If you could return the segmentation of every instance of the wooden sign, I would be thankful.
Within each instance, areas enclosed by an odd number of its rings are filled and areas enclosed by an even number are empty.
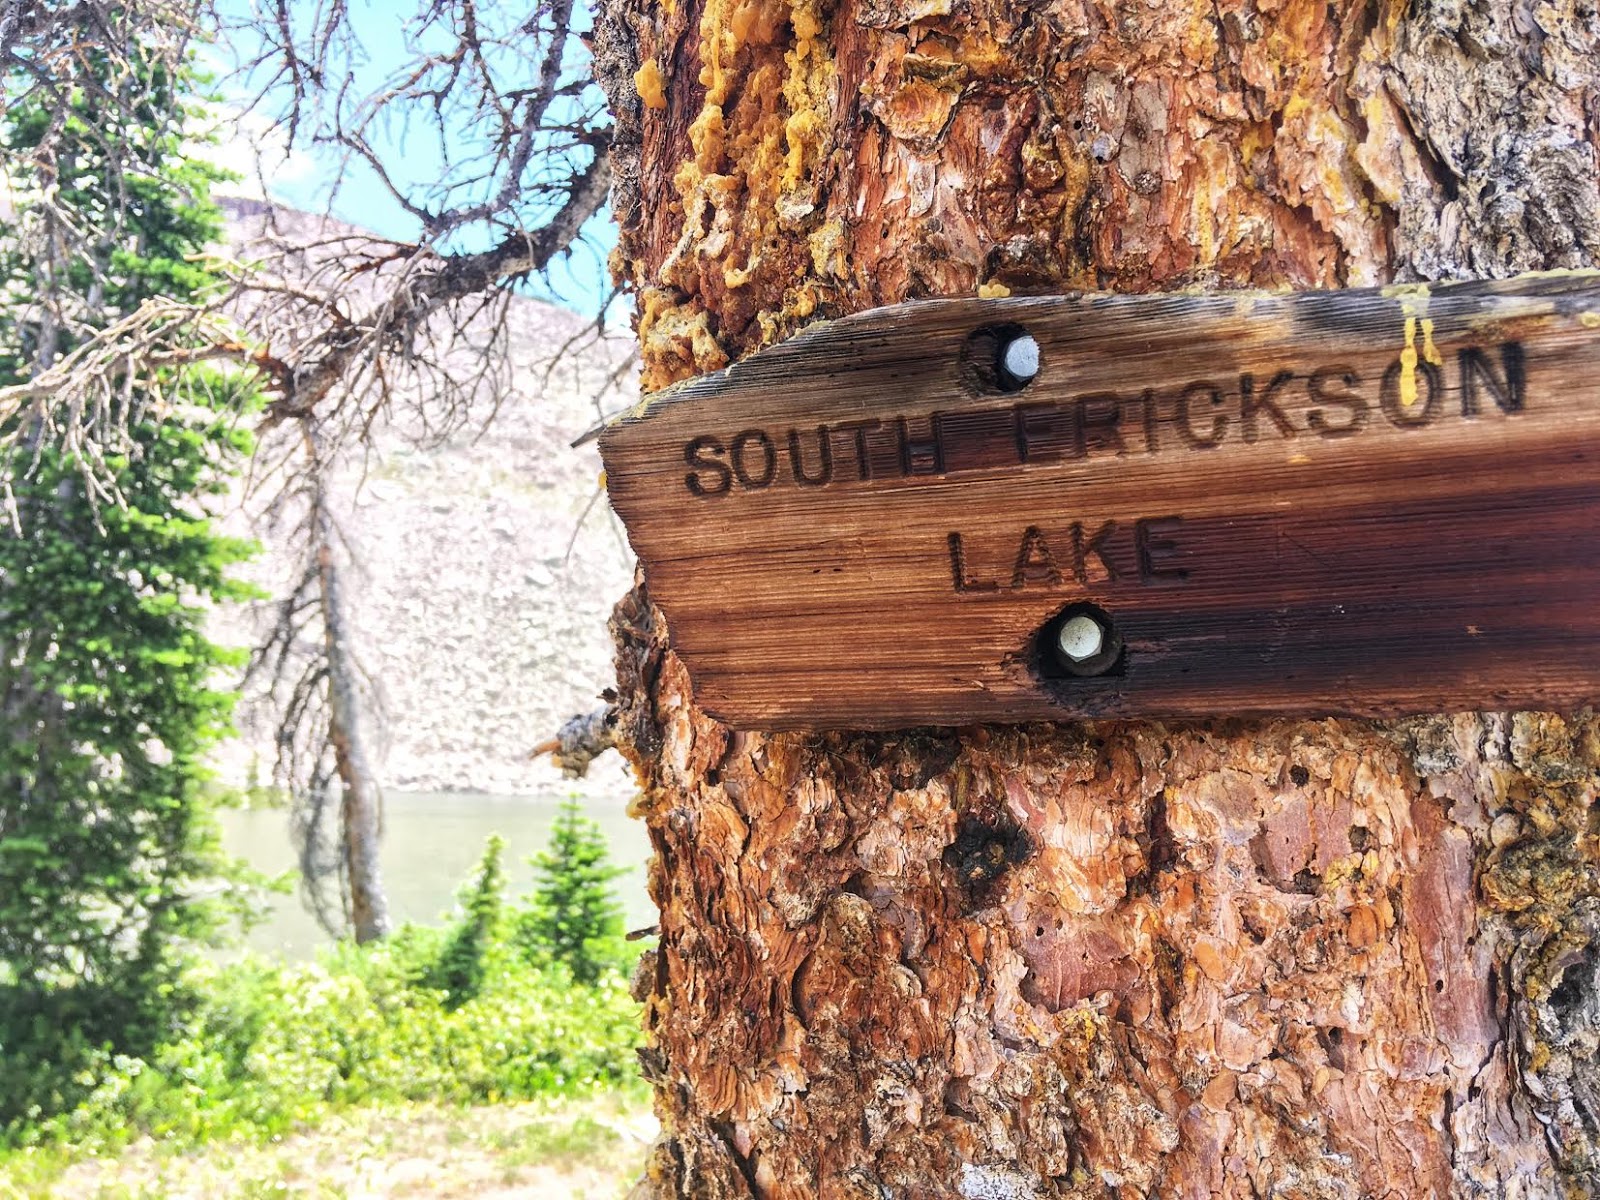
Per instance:
[[[1094,716],[1371,715],[1481,708],[1571,707],[1600,700],[1600,275],[1563,273],[1498,282],[1277,295],[1113,296],[926,302],[873,311],[813,329],[728,369],[658,395],[601,434],[609,489],[704,708],[736,726],[761,729],[868,728]]]

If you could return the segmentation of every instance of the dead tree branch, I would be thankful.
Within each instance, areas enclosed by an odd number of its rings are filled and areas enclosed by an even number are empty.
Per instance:
[[[509,366],[507,312],[511,299],[585,242],[610,188],[609,119],[581,36],[585,20],[572,0],[420,0],[403,25],[405,59],[372,68],[355,13],[341,0],[262,0],[240,24],[219,27],[222,41],[254,48],[239,66],[258,94],[251,111],[276,123],[287,146],[335,166],[334,195],[355,181],[387,192],[412,225],[389,239],[263,204],[259,226],[222,267],[230,286],[200,305],[152,304],[97,335],[65,285],[42,279],[34,301],[46,348],[53,328],[85,330],[72,353],[34,363],[34,383],[0,392],[0,433],[31,424],[74,451],[95,479],[120,442],[137,395],[176,405],[207,373],[180,369],[211,362],[266,399],[265,435],[254,475],[302,551],[304,568],[277,606],[270,634],[255,656],[252,678],[277,700],[278,774],[294,793],[308,894],[325,925],[380,928],[384,915],[359,899],[361,864],[351,857],[349,831],[366,821],[375,853],[375,755],[358,732],[364,685],[343,633],[339,572],[347,559],[325,484],[327,472],[380,425],[424,443],[488,419],[519,386]],[[137,105],[146,80],[177,70],[194,39],[219,29],[211,0],[85,1],[0,0],[0,64],[8,102],[39,96],[62,122],[96,54],[126,64],[102,98],[105,105]],[[0,216],[8,235],[50,239],[53,261],[79,261],[106,279],[119,218],[115,205],[105,228],[75,229],[51,195],[66,171],[47,132],[25,165],[29,184],[18,222]],[[419,181],[401,168],[415,147],[440,165]],[[343,795],[339,816],[327,798]]]
[[[569,778],[580,778],[586,775],[593,760],[616,744],[615,724],[616,714],[614,707],[609,704],[593,711],[572,717],[561,726],[554,737],[536,745],[531,752],[530,758],[548,754],[555,765]]]

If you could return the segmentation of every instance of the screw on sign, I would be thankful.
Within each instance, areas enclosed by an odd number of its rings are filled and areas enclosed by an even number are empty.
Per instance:
[[[874,728],[1097,715],[1366,714],[1584,704],[1600,697],[1600,537],[1600,276],[1582,272],[1495,282],[1279,295],[1056,297],[938,301],[898,306],[823,324],[728,369],[662,393],[601,433],[609,489],[704,708],[744,728]]]

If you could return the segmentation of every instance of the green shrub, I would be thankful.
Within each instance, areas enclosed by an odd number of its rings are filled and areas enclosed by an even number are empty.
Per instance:
[[[362,1104],[420,1101],[468,1104],[576,1093],[637,1079],[638,1010],[615,974],[592,986],[578,985],[564,968],[534,968],[502,943],[488,946],[477,995],[459,1001],[416,980],[416,936],[401,933],[394,946],[346,947],[311,964],[281,965],[254,958],[195,969],[187,983],[202,999],[185,1037],[163,1043],[146,1059],[117,1056],[83,1064],[95,1084],[70,1112],[51,1119],[12,1126],[13,1144],[62,1142],[108,1148],[143,1133],[183,1145],[231,1135],[270,1136],[310,1122],[332,1109]]]
[[[235,962],[191,965],[175,985],[188,1002],[168,1018],[177,1032],[156,1040],[146,1055],[117,1054],[105,1034],[108,1016],[86,992],[63,1028],[42,1015],[32,1024],[15,1011],[9,1023],[37,1031],[38,1054],[0,1055],[0,1086],[35,1099],[17,1110],[6,1139],[11,1145],[109,1147],[146,1133],[178,1146],[230,1136],[261,1137],[279,1134],[344,1106],[420,1101],[467,1104],[567,1094],[637,1082],[638,1011],[619,972],[603,968],[584,981],[546,945],[532,954],[504,918],[503,840],[491,838],[473,879],[462,891],[460,914],[445,927],[406,926],[381,943],[332,946],[313,963],[283,964],[252,956]],[[583,852],[590,869],[610,871]],[[52,1062],[45,1056],[66,1047],[67,1055]]]

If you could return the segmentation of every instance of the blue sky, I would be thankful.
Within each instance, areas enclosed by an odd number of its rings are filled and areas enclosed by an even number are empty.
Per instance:
[[[397,240],[414,240],[421,228],[365,164],[351,164],[339,180],[340,156],[330,148],[299,149],[286,159],[271,129],[272,110],[264,108],[242,136],[243,144],[223,147],[226,164],[237,170],[260,149],[267,191],[274,200],[311,212],[328,211],[343,220]],[[608,210],[590,222],[584,244],[552,266],[549,279],[529,282],[529,292],[593,315],[610,287],[605,258],[617,236]],[[417,9],[412,0],[349,0],[366,56],[353,66],[357,83],[365,91],[373,90],[413,53],[406,45],[406,19]],[[446,168],[445,147],[424,128],[411,133],[391,125],[377,139],[391,177],[401,190],[422,189],[441,177]],[[250,92],[250,80],[227,76],[226,67],[220,70],[227,100],[242,104]],[[220,8],[228,21],[249,16],[251,0],[223,0]],[[290,0],[290,9],[303,18],[316,11],[317,0]],[[253,47],[239,45],[232,53],[241,58]]]

